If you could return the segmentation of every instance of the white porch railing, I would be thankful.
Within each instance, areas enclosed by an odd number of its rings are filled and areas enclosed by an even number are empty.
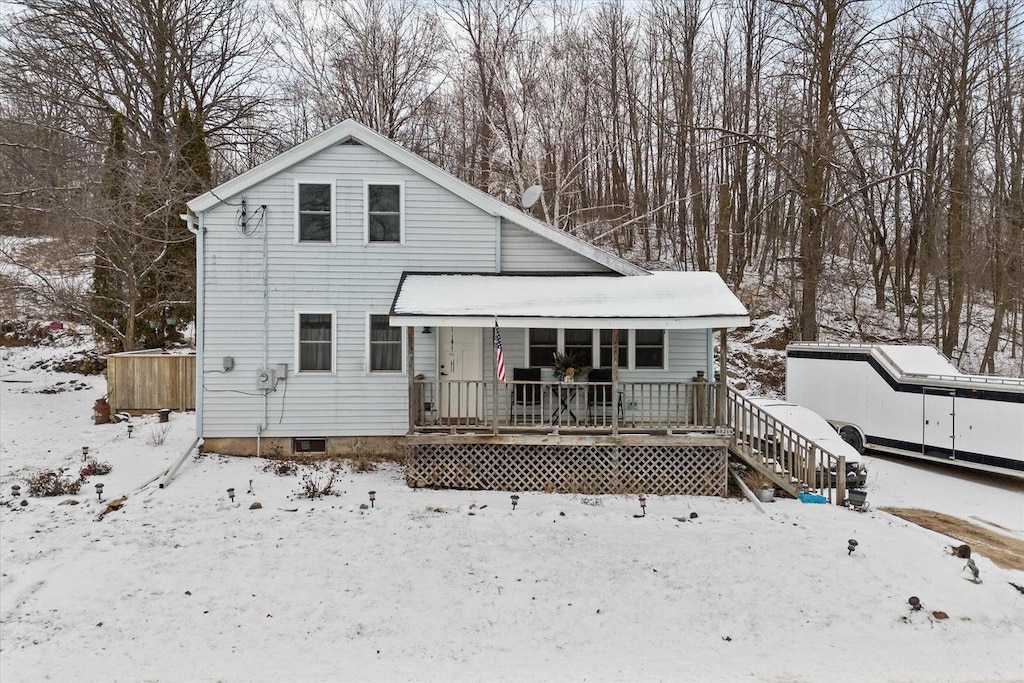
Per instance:
[[[576,382],[514,381],[497,385],[497,398],[494,383],[484,381],[416,379],[413,384],[411,431],[490,431],[498,433],[552,431],[565,430],[596,433],[649,431],[672,432],[713,430],[716,426],[715,411],[718,386],[707,382],[619,382],[617,392],[612,382]]]

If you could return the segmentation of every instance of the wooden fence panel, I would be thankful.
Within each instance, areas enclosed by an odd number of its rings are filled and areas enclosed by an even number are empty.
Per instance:
[[[107,374],[108,402],[113,412],[145,413],[167,408],[178,411],[195,410],[196,355],[173,355],[154,353],[123,353],[108,356]]]

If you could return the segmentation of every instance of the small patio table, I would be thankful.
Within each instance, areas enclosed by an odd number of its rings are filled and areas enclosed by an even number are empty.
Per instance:
[[[561,416],[567,413],[573,422],[579,422],[571,406],[571,402],[575,400],[580,390],[580,386],[574,382],[558,382],[557,384],[549,385],[553,396],[554,409],[551,416],[551,422],[558,425]]]

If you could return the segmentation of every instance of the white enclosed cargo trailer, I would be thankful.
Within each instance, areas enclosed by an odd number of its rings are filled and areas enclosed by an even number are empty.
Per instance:
[[[787,399],[822,414],[857,450],[870,449],[989,471],[996,471],[1024,478],[1024,379],[961,374],[935,347],[916,345],[793,343],[787,347],[786,378]]]

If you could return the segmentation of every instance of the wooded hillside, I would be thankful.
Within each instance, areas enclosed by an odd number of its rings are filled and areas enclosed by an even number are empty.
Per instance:
[[[168,246],[189,236],[175,220],[188,193],[196,190],[196,165],[176,162],[192,135],[175,134],[181,111],[192,112],[213,154],[216,183],[348,117],[355,118],[513,205],[524,189],[539,182],[545,191],[532,210],[538,217],[645,265],[716,270],[732,283],[760,275],[793,279],[790,302],[798,338],[817,339],[820,290],[837,279],[874,295],[874,306],[891,311],[903,337],[935,343],[953,357],[966,342],[961,330],[975,305],[991,310],[994,320],[980,370],[991,370],[997,346],[1019,355],[1024,309],[1024,6],[1014,1],[946,0],[926,3],[837,0],[652,0],[648,2],[559,2],[480,0],[282,0],[273,3],[244,0],[26,0],[0,21],[0,234],[69,234],[87,241],[166,215],[161,228],[144,231],[150,240]],[[174,177],[174,182],[144,181],[160,195],[131,202],[132,210],[111,211],[102,189],[114,114],[121,120],[130,178]],[[156,249],[159,258],[188,258],[181,248]],[[176,291],[163,307],[180,306],[187,294]]]

